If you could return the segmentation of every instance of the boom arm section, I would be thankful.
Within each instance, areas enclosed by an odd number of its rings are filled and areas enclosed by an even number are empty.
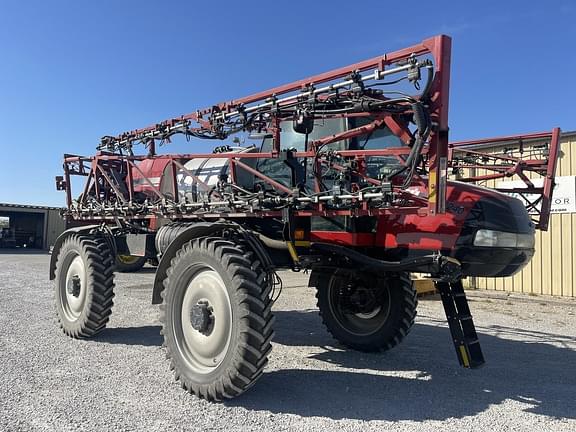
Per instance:
[[[456,142],[449,144],[450,165],[454,173],[461,175],[460,181],[485,184],[491,182],[489,186],[501,192],[513,194],[524,202],[528,212],[532,215],[536,228],[544,231],[548,229],[555,175],[560,149],[561,130],[554,127],[553,131],[521,135],[508,136],[488,139]],[[511,178],[519,179],[515,182],[510,182],[511,187],[505,187],[506,183],[495,183],[499,180],[505,180]]]
[[[441,34],[414,46],[239,99],[228,101],[144,128],[102,138],[96,157],[69,156],[65,158],[65,176],[59,180],[59,187],[68,191],[69,215],[78,219],[144,218],[158,216],[172,217],[221,216],[225,214],[275,214],[288,206],[300,213],[312,215],[372,215],[390,212],[415,212],[432,215],[444,212],[448,146],[448,98],[451,39]],[[171,194],[159,189],[139,167],[139,161],[166,158],[174,180],[187,161],[202,159],[227,159],[229,167],[227,175],[210,194],[211,199],[192,203],[179,198],[175,180]],[[195,138],[223,140],[242,133],[256,133],[271,138],[271,149],[240,154],[223,145],[214,154],[156,155],[156,145],[168,142],[175,134]],[[295,175],[293,185],[284,185],[245,162],[252,159],[282,159],[295,170],[302,159],[311,163],[312,188]],[[366,139],[383,127],[399,137],[403,145],[391,148],[367,149],[361,148],[331,149],[330,144]],[[355,127],[309,140],[315,122],[337,119],[355,119]],[[400,166],[391,172],[375,176],[366,171],[367,160],[374,157],[395,157]],[[283,128],[290,121],[294,131],[306,137],[304,149],[287,149],[281,143]],[[255,176],[266,186],[260,191],[242,191],[236,180],[243,172]],[[137,202],[132,180],[135,175],[143,179],[156,199]],[[73,199],[70,190],[70,174],[89,175],[84,190],[78,201]],[[427,199],[412,196],[405,190],[417,178],[428,185],[430,192]],[[338,173],[339,188],[325,188],[322,175],[327,170]],[[136,155],[135,150],[141,144],[148,149],[147,155]],[[196,176],[199,187],[207,186]],[[411,85],[416,92],[405,89]]]

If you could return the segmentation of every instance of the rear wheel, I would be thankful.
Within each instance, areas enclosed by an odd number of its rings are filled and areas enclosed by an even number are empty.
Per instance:
[[[324,324],[333,337],[347,347],[362,351],[382,351],[390,349],[399,344],[409,332],[414,322],[417,303],[416,292],[407,273],[392,273],[379,278],[375,275],[336,271],[332,274],[323,274],[317,280],[317,304]]]
[[[73,234],[64,241],[59,251],[56,265],[55,306],[59,323],[64,333],[75,338],[91,337],[104,328],[108,322],[113,304],[114,290],[114,260],[106,240],[100,237]]]
[[[217,238],[204,238],[194,240],[184,245],[173,260],[167,274],[161,309],[162,332],[169,359],[176,378],[188,391],[208,400],[220,400],[237,396],[246,390],[260,377],[266,364],[271,347],[273,317],[271,310],[270,290],[266,280],[266,275],[258,261],[235,243]]]
[[[126,255],[117,255],[116,257],[115,264],[116,270],[120,272],[134,272],[139,270],[147,263],[147,258],[145,257]]]

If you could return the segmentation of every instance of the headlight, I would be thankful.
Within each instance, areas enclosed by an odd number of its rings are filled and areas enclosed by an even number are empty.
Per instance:
[[[474,239],[474,246],[489,247],[529,248],[533,248],[535,241],[534,234],[524,234],[504,232],[484,229],[481,229],[476,232]]]

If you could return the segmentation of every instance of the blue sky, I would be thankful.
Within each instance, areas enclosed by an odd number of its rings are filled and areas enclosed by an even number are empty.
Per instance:
[[[441,32],[453,36],[450,123],[452,140],[547,130],[557,125],[566,130],[575,130],[576,2],[564,1],[401,2],[375,1],[350,2],[274,1],[212,2],[174,1],[14,1],[0,0],[0,202],[53,205],[63,205],[65,195],[54,190],[54,176],[60,174],[62,153],[91,154],[102,135],[119,133],[227,100],[404,47]],[[193,144],[164,147],[163,151],[203,151],[213,144]]]

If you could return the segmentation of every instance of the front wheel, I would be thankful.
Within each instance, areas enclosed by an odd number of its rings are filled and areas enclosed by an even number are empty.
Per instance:
[[[331,274],[322,273],[317,279],[317,304],[323,321],[328,331],[342,344],[353,349],[367,352],[388,350],[399,344],[409,332],[414,322],[417,304],[416,292],[408,273],[392,273],[379,277],[374,275],[340,271],[336,270]]]
[[[164,282],[163,301],[160,318],[167,354],[176,378],[184,388],[200,397],[210,400],[220,400],[237,396],[246,390],[260,377],[266,364],[271,347],[273,317],[271,310],[272,304],[267,276],[258,260],[235,243],[217,238],[200,238],[185,244],[172,261]]]

